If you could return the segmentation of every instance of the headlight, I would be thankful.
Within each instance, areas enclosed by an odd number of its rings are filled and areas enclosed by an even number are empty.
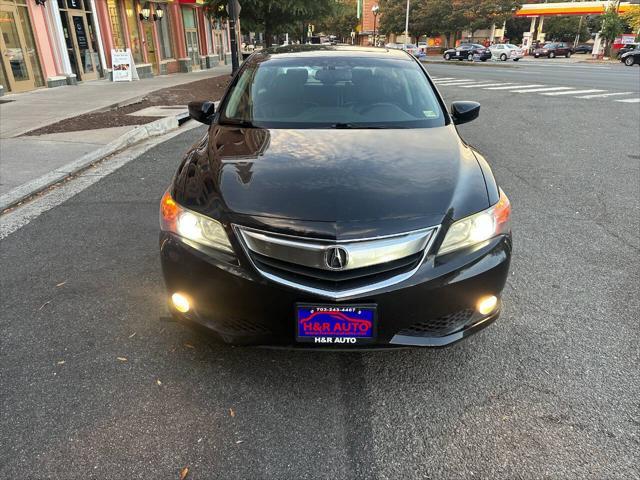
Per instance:
[[[203,215],[186,209],[177,204],[173,199],[168,190],[164,195],[161,201],[160,212],[160,226],[162,230],[172,232],[184,238],[215,249],[233,253],[233,250],[225,231],[221,223]]]
[[[439,255],[447,253],[477,244],[504,233],[508,233],[510,229],[510,220],[511,208],[509,200],[502,190],[500,190],[500,197],[498,202],[487,210],[479,212],[455,222],[450,226],[438,252]]]

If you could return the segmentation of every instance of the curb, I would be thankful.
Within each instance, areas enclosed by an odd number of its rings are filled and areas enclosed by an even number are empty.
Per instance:
[[[118,151],[126,148],[145,139],[161,135],[178,128],[179,124],[178,116],[170,116],[137,127],[125,133],[113,141],[51,172],[18,187],[0,196],[0,212],[14,206],[29,197],[53,185]]]

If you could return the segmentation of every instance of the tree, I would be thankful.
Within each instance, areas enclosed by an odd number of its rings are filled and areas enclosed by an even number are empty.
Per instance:
[[[343,42],[350,37],[351,31],[354,31],[358,23],[356,0],[337,0],[331,9],[328,15],[318,21],[316,25],[316,30],[328,34],[337,35]]]
[[[630,9],[622,15],[623,20],[627,23],[633,32],[636,33],[637,37],[640,37],[640,5],[632,5]]]
[[[615,38],[624,32],[626,26],[624,21],[618,13],[617,10],[617,4],[612,4],[602,16],[602,23],[601,36],[605,41],[605,46],[604,50],[609,57],[611,53],[610,51],[611,46]]]
[[[244,30],[264,33],[267,46],[271,45],[273,36],[297,30],[304,35],[305,25],[328,15],[335,4],[335,0],[315,0],[311,2],[307,0],[242,0],[240,19]],[[225,18],[227,14],[226,10],[227,0],[205,0],[208,14],[216,18]]]
[[[581,39],[586,40],[591,36],[586,21],[582,20],[577,16],[558,16],[546,19],[544,23],[545,37],[546,40],[556,41],[573,42],[577,34],[579,33]]]

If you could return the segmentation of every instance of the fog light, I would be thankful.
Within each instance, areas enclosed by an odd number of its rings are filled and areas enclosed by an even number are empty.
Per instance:
[[[184,313],[188,312],[190,309],[190,304],[189,300],[185,295],[178,293],[174,293],[171,298],[174,306],[179,312]]]
[[[477,303],[477,309],[480,314],[486,315],[492,312],[496,308],[498,301],[497,296],[490,296],[482,297]]]

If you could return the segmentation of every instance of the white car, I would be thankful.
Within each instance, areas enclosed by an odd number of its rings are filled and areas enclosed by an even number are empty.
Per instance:
[[[489,47],[493,57],[502,61],[506,61],[509,59],[516,61],[524,57],[524,50],[512,44],[497,44]]]

